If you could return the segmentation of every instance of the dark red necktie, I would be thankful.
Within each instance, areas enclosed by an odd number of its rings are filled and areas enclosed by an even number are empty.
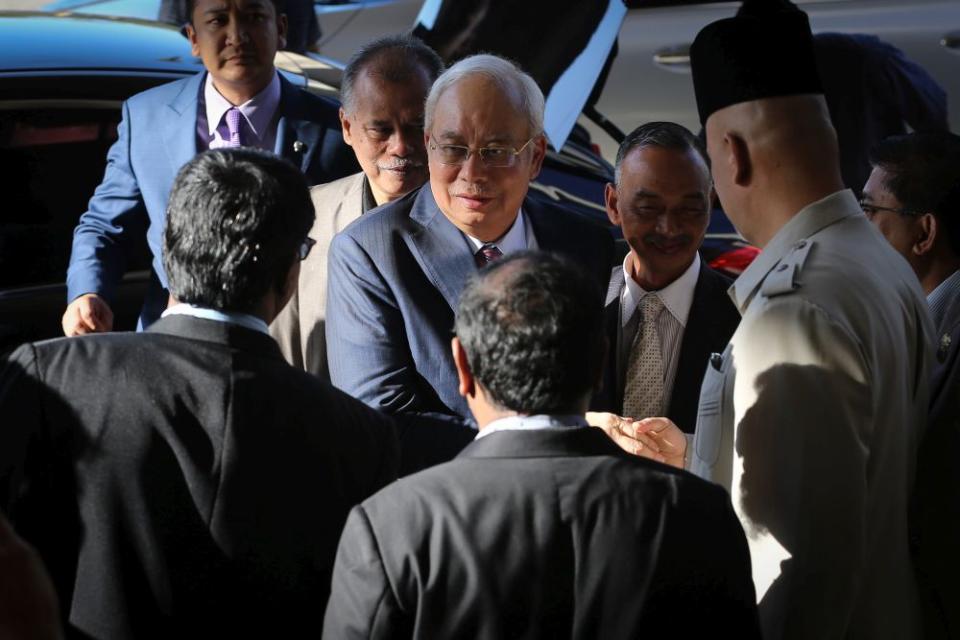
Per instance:
[[[484,243],[477,251],[474,256],[477,267],[481,268],[501,258],[503,254],[499,248],[494,243]]]

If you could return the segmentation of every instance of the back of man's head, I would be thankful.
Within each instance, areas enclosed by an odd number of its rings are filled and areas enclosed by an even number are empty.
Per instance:
[[[955,197],[949,197],[952,189],[960,180],[960,136],[947,132],[930,132],[900,135],[887,138],[873,148],[869,156],[871,167],[882,169],[887,175],[883,186],[897,199],[904,210],[917,213],[932,213],[940,219],[954,253],[960,255],[960,214]]]
[[[283,293],[299,249],[313,223],[314,212],[306,182],[299,170],[287,161],[265,152],[253,149],[211,150],[200,154],[180,169],[168,200],[163,251],[164,266],[168,276],[170,293],[180,302],[226,311],[252,313],[270,292]]]
[[[366,72],[382,78],[392,83],[405,83],[416,77],[419,71],[424,72],[431,83],[444,71],[444,64],[438,54],[421,40],[411,35],[388,35],[369,42],[356,51],[349,61],[344,71],[341,84],[341,100],[345,111],[349,113],[355,108],[354,99],[354,88],[361,73]]]
[[[466,287],[460,299],[455,328],[475,378],[498,408],[524,414],[575,413],[594,388],[604,356],[601,294],[595,283],[580,267],[557,255],[538,252],[521,252],[500,260],[478,273]]]

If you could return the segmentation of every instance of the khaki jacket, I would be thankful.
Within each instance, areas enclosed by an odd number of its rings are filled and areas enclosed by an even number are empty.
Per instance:
[[[926,422],[932,326],[916,276],[861,213],[852,192],[842,190],[808,206],[788,222],[729,290],[743,318],[724,354],[711,357],[702,387],[691,460],[692,471],[729,488],[735,509],[748,536],[764,638],[912,638],[918,635],[916,588],[908,554],[907,509],[917,442]]]

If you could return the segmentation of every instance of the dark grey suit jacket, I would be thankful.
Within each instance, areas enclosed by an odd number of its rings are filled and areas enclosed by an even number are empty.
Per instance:
[[[323,637],[332,640],[396,638],[600,638],[607,640],[680,636],[760,638],[747,542],[724,489],[684,472],[624,453],[598,428],[495,432],[471,444],[455,460],[399,480],[352,510],[339,547]]]
[[[687,323],[682,338],[677,369],[666,416],[686,433],[693,433],[695,429],[700,389],[711,353],[722,353],[739,323],[740,315],[726,292],[733,281],[702,262]],[[601,389],[595,396],[591,404],[591,410],[621,413],[626,371],[626,352],[622,343],[620,298],[625,283],[623,268],[617,265],[611,273],[606,302],[605,319],[608,342],[610,346]]]
[[[395,428],[390,420],[285,362],[271,337],[239,326],[175,315],[160,320],[143,334],[120,333],[49,341],[20,347],[0,371],[0,505],[11,517],[18,531],[37,547],[55,579],[63,612],[78,629],[96,638],[271,636],[311,628],[319,632],[320,614],[328,592],[337,541],[350,508],[395,477],[398,460]]]
[[[401,440],[402,471],[410,471],[449,460],[477,434],[467,423],[470,413],[458,390],[458,382],[450,347],[455,309],[468,277],[476,271],[475,261],[463,235],[438,208],[429,185],[363,216],[333,238],[328,260],[327,349],[332,384],[371,406],[397,416],[404,424]],[[539,249],[566,255],[592,273],[601,287],[606,287],[612,256],[613,239],[608,230],[567,211],[528,197],[522,209],[530,219]]]
[[[931,639],[960,638],[960,549],[960,410],[960,297],[956,297],[947,309],[936,333],[936,356],[930,380],[931,397],[928,427],[919,449],[911,528],[920,589],[924,607],[925,636]]]

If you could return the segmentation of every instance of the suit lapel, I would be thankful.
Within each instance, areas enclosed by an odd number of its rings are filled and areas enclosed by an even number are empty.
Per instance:
[[[165,106],[172,112],[171,117],[166,118],[160,128],[159,139],[164,142],[163,146],[167,154],[171,170],[175,176],[181,167],[197,154],[197,112],[199,104],[199,94],[207,73],[200,73],[185,82],[182,89],[172,101]]]
[[[618,266],[613,268],[611,275],[604,312],[604,325],[608,343],[608,348],[605,366],[601,400],[602,406],[615,413],[619,413],[622,405],[623,377],[623,348],[621,344],[621,311],[620,307],[621,293],[624,283],[623,268]]]
[[[453,225],[438,208],[428,182],[418,191],[410,213],[411,220],[416,223],[413,230],[406,238],[406,242],[423,270],[443,296],[452,309],[456,309],[460,295],[470,275],[476,272],[473,256],[462,233]]]
[[[286,158],[306,173],[314,156],[318,153],[324,128],[319,124],[308,119],[303,112],[303,103],[299,90],[280,75],[281,98],[278,110],[281,115],[278,122],[275,151],[276,155]]]

